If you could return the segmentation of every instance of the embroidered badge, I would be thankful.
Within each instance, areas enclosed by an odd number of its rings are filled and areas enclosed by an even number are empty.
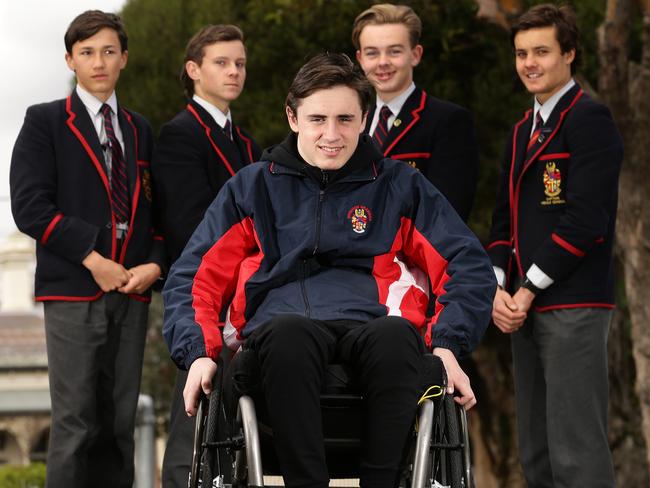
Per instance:
[[[350,221],[352,225],[352,230],[356,233],[360,234],[365,233],[368,225],[372,220],[372,212],[366,207],[362,205],[356,205],[350,209],[347,214],[347,217]]]
[[[151,178],[150,171],[144,168],[142,178],[142,184],[145,196],[147,200],[151,203],[152,201],[152,191]]]
[[[565,203],[565,199],[561,198],[562,186],[562,176],[560,171],[556,166],[556,162],[550,161],[545,164],[545,170],[543,174],[544,194],[546,195],[546,199],[541,202],[542,205],[552,205]]]

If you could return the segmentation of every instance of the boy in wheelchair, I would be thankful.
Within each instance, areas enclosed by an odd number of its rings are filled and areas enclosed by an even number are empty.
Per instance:
[[[165,308],[164,335],[176,365],[189,370],[184,396],[187,415],[195,415],[200,392],[209,393],[223,339],[232,350],[244,344],[258,356],[264,399],[274,433],[275,448],[286,487],[325,487],[330,482],[324,453],[320,406],[321,386],[327,364],[335,359],[351,368],[365,400],[365,422],[359,473],[361,486],[392,487],[398,483],[400,460],[412,428],[420,392],[421,356],[428,350],[441,359],[446,371],[448,391],[457,393],[455,400],[469,410],[476,402],[472,389],[456,358],[474,350],[489,321],[496,283],[490,263],[480,243],[438,191],[421,174],[404,163],[384,158],[364,130],[371,96],[369,82],[345,54],[326,53],[313,58],[301,68],[290,87],[285,110],[292,131],[283,142],[266,150],[260,162],[244,168],[223,187],[170,273],[164,291]],[[430,288],[436,300],[432,318],[427,316]]]

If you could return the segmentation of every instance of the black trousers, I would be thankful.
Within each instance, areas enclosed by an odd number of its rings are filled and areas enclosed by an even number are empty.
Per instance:
[[[324,449],[320,405],[320,394],[325,368],[330,361],[344,362],[351,367],[366,400],[366,422],[361,454],[360,481],[362,487],[395,487],[398,482],[400,461],[411,431],[420,392],[420,375],[425,347],[420,336],[407,320],[397,317],[382,317],[366,323],[322,322],[295,315],[282,315],[274,318],[255,332],[246,344],[257,353],[262,375],[262,386],[274,434],[275,447],[286,487],[327,487],[329,482]]]
[[[46,302],[44,308],[50,391],[52,406],[52,421],[47,460],[46,487],[51,488],[82,488],[89,487],[132,488],[134,475],[134,428],[147,324],[148,304],[134,300],[123,294],[111,292],[91,302]]]
[[[163,460],[162,471],[162,488],[186,488],[191,467],[193,442],[195,423],[195,418],[186,416],[184,404],[183,393],[187,377],[187,371],[178,369],[176,379],[171,407],[170,422],[170,428]]]

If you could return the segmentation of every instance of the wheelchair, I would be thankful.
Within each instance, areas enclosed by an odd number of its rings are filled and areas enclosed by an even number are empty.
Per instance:
[[[249,373],[239,382],[248,385],[232,396],[233,387],[228,380],[224,383],[224,368],[220,361],[210,397],[201,394],[195,426],[192,463],[188,481],[188,488],[265,487],[264,475],[279,475],[280,471],[273,446],[272,430],[266,421],[263,402],[254,403],[254,391],[259,388],[259,379]],[[438,374],[442,381],[427,388],[420,401],[411,440],[403,459],[403,470],[399,484],[400,488],[474,488],[471,470],[470,448],[466,412],[446,393],[444,369],[438,360]],[[321,397],[321,405],[328,470],[331,478],[358,478],[359,451],[363,421],[362,396],[353,390],[345,368],[335,364],[328,367]],[[244,355],[238,354],[232,361],[236,363]],[[233,397],[227,407],[229,394]]]

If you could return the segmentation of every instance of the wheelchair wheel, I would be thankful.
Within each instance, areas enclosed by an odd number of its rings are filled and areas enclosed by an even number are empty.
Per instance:
[[[424,402],[420,407],[418,415],[418,430],[414,448],[410,473],[406,473],[405,486],[413,488],[473,488],[471,473],[470,457],[466,415],[464,409],[454,402],[453,397],[446,395],[435,402],[429,400]]]
[[[443,412],[441,420],[444,424],[443,436],[443,440],[450,445],[450,449],[443,449],[441,453],[441,457],[447,457],[446,462],[442,464],[446,475],[445,480],[451,488],[467,488],[464,472],[463,461],[463,455],[464,443],[461,442],[461,429],[460,418],[458,408],[451,395],[445,395],[442,406]]]
[[[228,481],[230,477],[229,472],[230,468],[224,469],[223,462],[227,460],[229,456],[225,449],[213,446],[216,442],[224,439],[226,422],[220,387],[223,373],[219,367],[209,398],[202,393],[197,411],[193,445],[193,455],[188,484],[188,488],[211,488],[215,486],[224,486],[224,473]],[[212,482],[218,477],[217,484]]]
[[[466,415],[464,408],[457,404],[451,395],[445,395],[441,403],[439,413],[435,427],[432,462],[431,466],[433,478],[442,486],[452,488],[473,488],[471,473],[470,454]]]
[[[197,411],[194,434],[192,459],[191,468],[188,481],[188,488],[200,488],[202,484],[202,480],[203,448],[205,425],[207,421],[207,399],[202,393]]]
[[[236,424],[236,430],[243,432],[245,449],[237,451],[234,464],[233,487],[264,487],[262,467],[261,449],[258,431],[258,427],[254,403],[250,397],[246,396],[241,396],[239,402]]]

